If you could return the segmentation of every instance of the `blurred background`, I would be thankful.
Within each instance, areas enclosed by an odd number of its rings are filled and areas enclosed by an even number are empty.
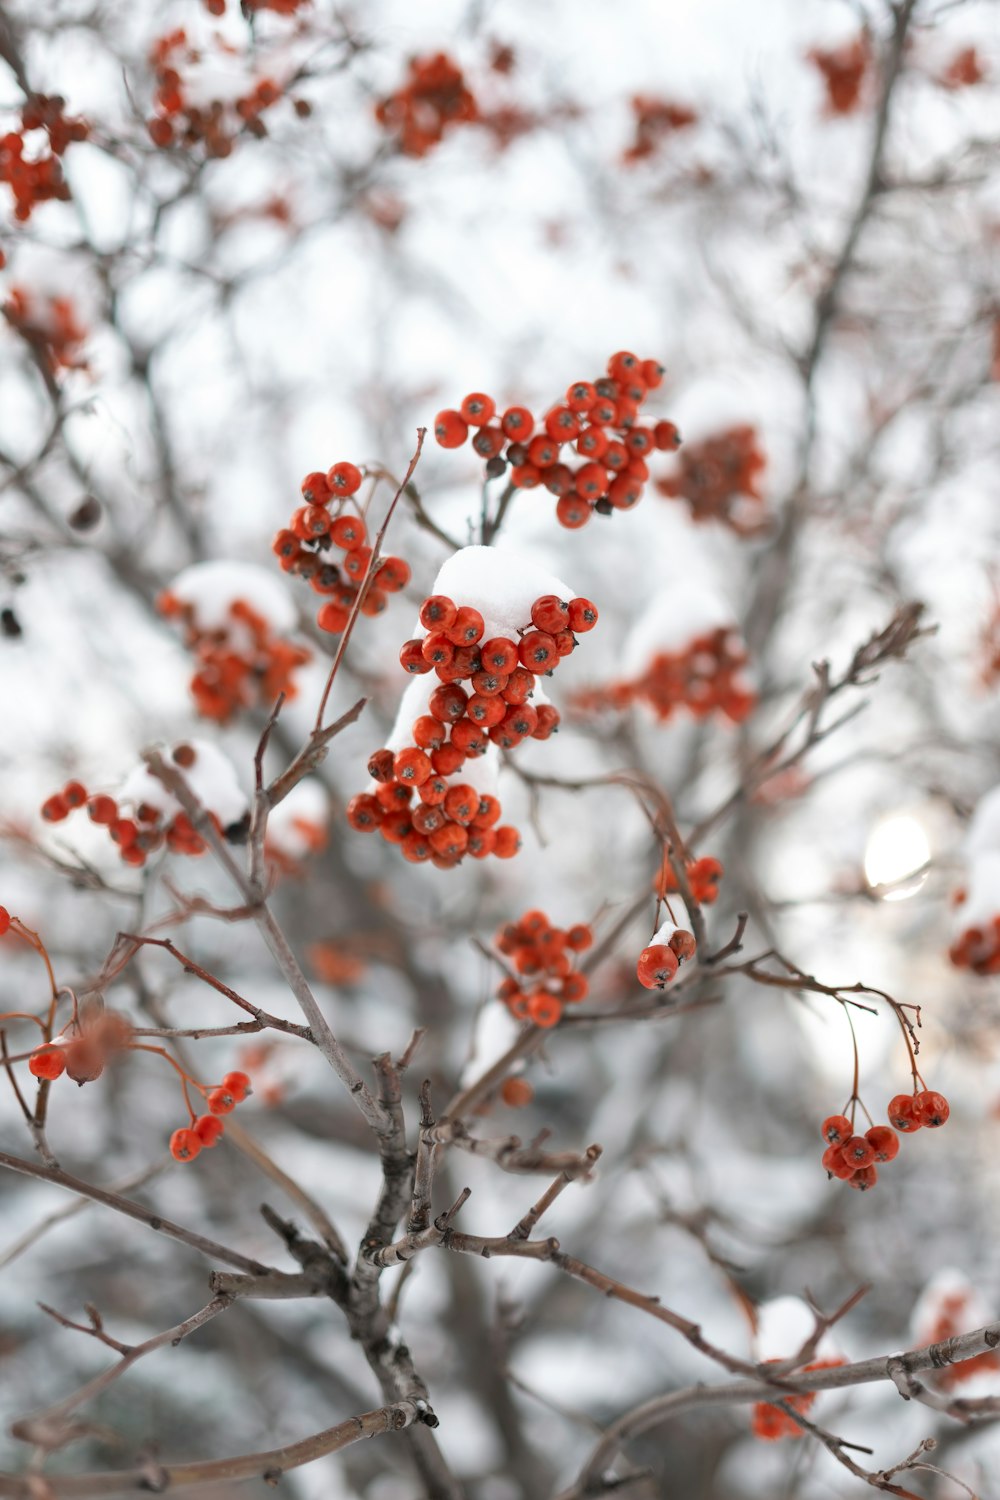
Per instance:
[[[423,428],[475,390],[542,415],[623,349],[666,367],[642,419],[676,423],[683,446],[653,453],[641,501],[567,530],[545,485],[509,495],[471,448],[427,444],[384,540],[413,576],[377,618],[359,618],[330,699],[327,719],[369,702],[272,820],[273,906],[331,1024],[359,1067],[426,1028],[403,1091],[412,1140],[423,1078],[440,1108],[518,1035],[499,1001],[494,934],[529,908],[594,928],[600,955],[587,1000],[516,1070],[534,1096],[518,1108],[489,1093],[474,1132],[604,1151],[593,1181],[568,1186],[541,1224],[565,1249],[682,1313],[738,1358],[785,1357],[809,1332],[806,1295],[830,1312],[864,1283],[872,1289],[830,1337],[852,1361],[964,1330],[997,1315],[998,994],[989,935],[1000,910],[1000,835],[969,819],[1000,778],[1000,561],[996,497],[1000,398],[1000,12],[976,0],[628,0],[615,8],[569,2],[236,1],[6,0],[0,7],[0,629],[0,902],[45,939],[58,979],[151,1027],[227,1026],[236,1018],[224,998],[152,947],[106,983],[116,933],[156,930],[258,1007],[298,1022],[295,1003],[252,927],[190,911],[191,896],[225,909],[239,897],[214,861],[159,852],[133,867],[83,811],[53,822],[39,810],[69,779],[118,798],[148,744],[211,743],[231,763],[237,819],[277,682],[255,665],[231,703],[191,692],[200,647],[242,598],[296,655],[265,766],[277,775],[308,736],[339,639],[314,622],[321,597],[279,566],[270,543],[300,504],[301,476],[346,459],[362,468],[370,534],[383,519]],[[382,1278],[439,1416],[441,1449],[469,1500],[539,1500],[569,1485],[602,1429],[642,1400],[720,1374],[670,1330],[543,1265],[432,1252]],[[600,620],[551,683],[560,734],[521,746],[499,772],[504,816],[524,837],[518,857],[434,870],[349,827],[344,811],[393,728],[406,679],[397,658],[442,565],[504,504],[494,541],[516,579],[526,560],[598,604]],[[176,1349],[156,1353],[79,1415],[87,1427],[47,1465],[52,1474],[267,1449],[380,1404],[376,1383],[332,1303],[244,1301]],[[38,1300],[78,1322],[93,1302],[116,1338],[135,1344],[190,1315],[207,1299],[204,1258],[45,1183],[0,1172],[0,1470],[20,1472],[32,1451],[7,1433],[12,1420],[60,1399],[110,1360],[108,1352],[39,1312]],[[299,1213],[288,1192],[230,1144],[186,1167],[165,1152],[183,1113],[172,1069],[134,1052],[85,1088],[53,1084],[47,1138],[59,1164],[270,1263],[281,1253],[258,1205]],[[254,1083],[240,1123],[357,1246],[380,1176],[368,1131],[321,1057],[292,1036],[177,1043],[200,1078],[243,1067]],[[813,1440],[762,1441],[737,1405],[689,1415],[629,1445],[630,1495],[804,1500],[863,1489]],[[906,1479],[930,1500],[989,1492],[1000,1444],[989,1419],[969,1429],[880,1385],[821,1397],[815,1419],[890,1467],[932,1434],[942,1470]],[[690,1012],[639,987],[634,965],[656,926],[665,794],[693,855],[722,861],[718,899],[704,909],[710,950],[722,950],[747,914],[742,951],[689,981]],[[914,1009],[922,1077],[953,1105],[946,1130],[916,1135],[866,1195],[826,1178],[819,1125],[851,1096],[856,1040],[861,1096],[875,1121],[912,1082],[894,1001]],[[423,1494],[401,1438],[378,1438],[285,1476],[289,1495],[395,1500]],[[464,1153],[441,1153],[434,1212],[471,1186],[461,1228],[505,1235],[545,1185]],[[0,1009],[43,1013],[49,994],[39,957],[11,934],[0,953]],[[35,1149],[12,1088],[0,1089],[1,1147],[26,1159]],[[1000,1370],[985,1362],[959,1394],[1000,1394]],[[734,663],[729,698],[713,696],[721,640]],[[420,65],[449,58],[445,92],[422,88]],[[24,1054],[38,1033],[8,1021],[9,1052]],[[895,620],[902,630],[862,659],[854,654]],[[193,601],[185,630],[162,594]],[[849,1013],[836,991],[865,986]]]

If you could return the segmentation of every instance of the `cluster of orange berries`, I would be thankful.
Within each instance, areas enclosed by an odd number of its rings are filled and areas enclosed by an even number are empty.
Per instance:
[[[756,430],[751,425],[739,425],[694,444],[687,445],[679,458],[680,468],[676,474],[657,480],[657,488],[664,496],[686,500],[695,521],[718,520],[744,536],[759,531],[764,523],[764,498],[760,490],[760,475],[766,465],[766,457],[759,447]]]
[[[379,832],[413,862],[431,861],[438,869],[453,869],[464,856],[510,858],[518,852],[521,837],[514,826],[497,826],[502,811],[499,799],[453,779],[467,760],[485,755],[491,743],[509,752],[526,738],[547,739],[557,728],[560,715],[550,704],[530,704],[537,676],[552,674],[559,661],[577,646],[576,634],[592,630],[599,616],[595,605],[582,597],[567,602],[554,595],[540,596],[532,606],[530,624],[518,631],[519,640],[500,635],[484,641],[485,619],[477,609],[459,605],[445,595],[432,595],[423,602],[419,618],[428,635],[406,641],[399,656],[402,667],[413,675],[436,672],[441,684],[428,696],[427,711],[412,724],[413,744],[395,752],[386,748],[375,751],[367,767],[377,786],[374,794],[362,793],[352,798],[347,809],[348,823],[359,832]],[[420,805],[411,807],[415,791]]]
[[[573,707],[586,712],[608,708],[622,710],[638,702],[646,704],[661,722],[668,721],[679,708],[687,708],[696,718],[705,718],[714,712],[720,712],[734,722],[742,722],[754,708],[756,698],[741,682],[740,674],[748,659],[742,640],[735,631],[720,628],[695,638],[681,651],[656,653],[643,673],[636,678],[614,682],[604,687],[584,690],[573,696]]]
[[[189,148],[202,145],[208,158],[223,158],[231,155],[237,135],[244,131],[259,138],[267,134],[261,115],[282,97],[282,89],[271,79],[260,79],[250,91],[230,105],[216,98],[204,107],[196,105],[187,97],[179,63],[197,61],[199,53],[189,46],[185,29],[178,28],[155,40],[149,58],[156,84],[153,99],[155,113],[147,122],[148,133],[155,145],[162,148],[176,144]]]
[[[649,473],[646,460],[657,450],[673,451],[681,444],[677,427],[665,420],[648,427],[638,422],[640,410],[650,392],[662,384],[664,369],[653,359],[642,360],[625,350],[609,358],[606,377],[575,382],[543,419],[537,435],[535,415],[526,407],[514,405],[499,415],[494,399],[483,393],[469,393],[458,408],[442,410],[434,420],[434,434],[440,446],[453,449],[463,445],[473,428],[472,449],[486,460],[486,478],[498,478],[510,468],[509,482],[516,490],[542,486],[558,497],[555,514],[562,525],[572,530],[585,525],[595,511],[606,515],[617,509],[630,509],[641,499]],[[574,467],[562,459],[562,449],[569,443],[581,461]]]
[[[800,1437],[803,1431],[790,1415],[779,1407],[770,1403],[759,1402],[754,1405],[751,1418],[751,1430],[757,1438],[772,1441],[788,1437]],[[816,1400],[817,1392],[808,1392],[800,1394],[789,1394],[783,1398],[790,1407],[804,1415],[809,1412]],[[812,1362],[795,1373],[807,1373],[842,1366],[845,1362],[842,1357],[832,1357]],[[780,1363],[776,1359],[765,1363]]]
[[[80,781],[72,780],[42,803],[41,816],[49,823],[64,821],[72,812],[85,806],[92,822],[106,828],[111,839],[118,846],[123,863],[143,866],[150,855],[163,847],[174,853],[195,856],[203,854],[207,846],[184,811],[179,811],[166,821],[160,809],[140,802],[131,816],[125,813],[113,797],[102,793],[91,795]],[[197,754],[191,746],[180,745],[171,752],[175,763],[183,769],[190,768]],[[221,833],[220,820],[211,815]]]
[[[829,1174],[861,1191],[869,1190],[877,1181],[877,1164],[887,1163],[896,1157],[900,1146],[899,1133],[911,1133],[922,1127],[935,1128],[944,1125],[949,1117],[950,1107],[945,1097],[937,1091],[924,1089],[911,1095],[897,1095],[890,1101],[887,1111],[889,1125],[872,1125],[863,1136],[855,1133],[853,1119],[842,1114],[829,1117],[822,1123],[821,1134],[827,1145],[821,1162]]]
[[[1000,916],[994,916],[990,922],[973,925],[965,929],[949,948],[949,960],[955,967],[968,969],[981,976],[1000,973]],[[965,892],[958,891],[955,904],[960,904],[965,898]]]
[[[476,122],[478,115],[477,103],[458,65],[445,52],[411,60],[405,83],[394,93],[376,104],[375,113],[378,123],[395,136],[402,152],[413,157],[422,157],[441,142],[446,129],[454,125]]]
[[[938,83],[947,88],[954,89],[975,86],[986,78],[987,72],[979,53],[973,45],[962,49],[955,55],[937,79]]]
[[[631,108],[634,119],[635,136],[623,153],[622,160],[625,165],[632,165],[653,155],[667,137],[677,131],[691,127],[698,122],[698,114],[691,108],[653,96],[637,95],[631,99]]]
[[[84,120],[65,116],[65,99],[57,95],[34,94],[29,96],[21,110],[20,130],[7,132],[0,139],[0,180],[10,187],[14,200],[14,217],[21,222],[27,221],[35,207],[45,201],[69,199],[70,193],[59,159],[71,143],[88,139],[89,127]],[[43,129],[48,135],[48,153],[31,158],[25,158],[25,135]]]
[[[226,1074],[219,1086],[212,1088],[194,1085],[205,1099],[209,1113],[199,1117],[192,1112],[190,1126],[176,1129],[170,1137],[170,1152],[175,1159],[182,1162],[191,1161],[204,1149],[213,1148],[224,1135],[224,1123],[221,1117],[230,1113],[249,1096],[251,1089],[249,1076],[243,1072],[235,1071]]]
[[[21,287],[12,287],[3,305],[3,315],[29,345],[42,366],[53,376],[61,369],[87,369],[87,363],[80,352],[87,337],[87,331],[79,321],[72,299],[62,296],[47,297],[42,304]]]
[[[186,647],[194,654],[197,664],[190,687],[199,715],[225,724],[243,709],[259,705],[270,708],[281,693],[289,700],[295,697],[297,689],[292,676],[296,669],[312,660],[310,651],[275,634],[269,621],[242,598],[234,600],[228,608],[233,628],[199,629],[194,605],[165,590],[157,598],[157,609],[164,617],[177,620],[184,626]]]
[[[723,864],[714,856],[703,856],[685,863],[685,872],[693,899],[700,905],[710,905],[716,900],[718,893],[718,884],[724,873]],[[659,898],[664,899],[680,890],[668,853],[664,853],[659,871],[654,878],[653,887]]]
[[[293,513],[288,527],[278,531],[271,546],[283,570],[308,580],[316,593],[329,597],[316,614],[317,626],[331,634],[343,631],[362,588],[361,613],[373,617],[385,611],[389,594],[402,590],[410,580],[411,570],[403,558],[384,556],[371,576],[367,577],[373,550],[367,545],[367,530],[363,516],[343,505],[357,492],[363,478],[360,470],[352,463],[340,460],[325,473],[317,471],[306,474],[300,489],[305,503]],[[344,553],[339,564],[321,555],[333,545]]]
[[[582,1001],[588,995],[589,985],[586,976],[574,967],[574,957],[592,947],[593,933],[587,924],[577,924],[566,930],[553,926],[545,913],[539,910],[529,910],[515,923],[506,924],[494,938],[496,949],[508,959],[518,974],[505,977],[498,987],[497,998],[506,1005],[516,1019],[530,1021],[542,1028],[554,1027],[561,1018],[565,1004]]]
[[[961,1292],[956,1292],[944,1296],[936,1316],[921,1336],[921,1341],[930,1344],[936,1344],[957,1336],[969,1330],[967,1297]],[[986,1350],[982,1353],[935,1371],[937,1382],[945,1388],[953,1387],[984,1371],[996,1371],[999,1356],[995,1350]]]
[[[827,112],[832,115],[846,115],[854,112],[861,102],[863,89],[872,59],[867,35],[863,32],[855,39],[835,49],[812,49],[807,55],[807,60],[815,66],[822,76],[827,95],[826,104]]]

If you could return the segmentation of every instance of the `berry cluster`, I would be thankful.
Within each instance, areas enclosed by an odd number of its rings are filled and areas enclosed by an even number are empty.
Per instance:
[[[867,35],[862,32],[855,40],[833,49],[812,49],[807,55],[807,60],[814,65],[821,74],[826,92],[826,112],[830,115],[846,115],[854,112],[860,105],[864,86],[872,60]]]
[[[764,500],[759,488],[760,475],[766,464],[766,457],[759,447],[756,430],[751,425],[739,425],[685,448],[679,459],[679,472],[657,482],[657,488],[664,496],[686,500],[696,523],[716,518],[740,535],[750,535],[760,530],[764,523]]]
[[[106,829],[113,842],[118,846],[123,862],[136,866],[143,866],[151,854],[164,847],[172,853],[193,856],[204,854],[206,844],[185,813],[179,809],[168,814],[160,807],[140,800],[130,813],[117,799],[105,793],[89,794],[82,781],[72,780],[42,803],[41,816],[49,823],[62,822],[72,812],[85,806],[92,822]],[[187,773],[197,764],[198,753],[192,745],[182,743],[169,752],[174,763]],[[225,827],[217,814],[209,812],[210,816],[218,831],[234,839],[237,835],[236,826]]]
[[[956,1287],[950,1290],[941,1290],[932,1314],[919,1329],[918,1337],[921,1344],[937,1344],[965,1333],[979,1321],[978,1299],[972,1295],[972,1289]],[[937,1384],[945,1389],[952,1388],[985,1371],[996,1372],[999,1354],[993,1350],[986,1350],[981,1353],[935,1371]],[[989,1321],[987,1312],[981,1321]]]
[[[520,849],[520,835],[514,826],[497,826],[502,810],[499,800],[454,779],[466,761],[484,755],[492,744],[509,751],[527,738],[546,739],[558,728],[559,712],[548,704],[530,704],[538,676],[549,673],[577,646],[576,634],[591,630],[598,620],[597,608],[587,599],[562,600],[553,594],[539,597],[532,606],[530,623],[517,631],[518,639],[499,635],[483,641],[485,621],[478,609],[458,605],[446,595],[431,595],[420,608],[420,622],[429,634],[405,642],[399,662],[410,674],[436,673],[440,684],[428,696],[427,709],[412,725],[412,743],[395,752],[387,748],[376,751],[367,765],[376,790],[353,797],[347,808],[348,823],[359,832],[379,832],[413,862],[431,861],[438,869],[453,869],[465,856],[510,858]],[[420,804],[411,808],[415,791]]]
[[[630,166],[655,154],[664,141],[675,132],[692,126],[698,122],[698,114],[691,108],[653,96],[637,95],[631,99],[631,108],[634,119],[634,138],[622,155],[623,164]]]
[[[877,1165],[892,1161],[899,1152],[899,1133],[911,1133],[924,1126],[931,1128],[945,1125],[951,1111],[945,1096],[935,1091],[924,1089],[911,1095],[897,1095],[890,1101],[887,1111],[889,1125],[872,1125],[863,1136],[855,1133],[852,1108],[850,1117],[844,1114],[834,1115],[823,1121],[821,1133],[828,1146],[823,1154],[822,1164],[830,1176],[849,1183],[854,1188],[864,1191],[874,1186],[878,1179]]]
[[[191,1119],[190,1125],[174,1131],[170,1139],[170,1150],[173,1157],[180,1162],[192,1161],[203,1149],[214,1147],[224,1134],[224,1123],[221,1117],[232,1112],[238,1103],[243,1102],[251,1092],[250,1079],[246,1073],[235,1071],[226,1074],[219,1086],[203,1087],[187,1077],[184,1084],[194,1087],[204,1097],[209,1113],[198,1117],[188,1103]]]
[[[69,144],[87,139],[90,129],[84,120],[65,116],[65,99],[57,95],[31,94],[21,109],[20,130],[7,132],[0,139],[0,181],[9,184],[14,200],[14,217],[24,223],[40,203],[53,200],[69,200],[70,194],[59,158],[64,154]],[[26,135],[42,130],[47,134],[47,148],[42,154],[26,158]]]
[[[277,635],[268,619],[240,597],[230,602],[226,624],[209,630],[199,627],[196,604],[180,598],[168,589],[159,594],[156,607],[161,615],[183,624],[185,645],[194,654],[197,666],[189,686],[199,715],[225,724],[243,709],[259,706],[270,708],[281,693],[287,700],[295,697],[297,690],[293,677],[296,669],[312,660],[310,651]]]
[[[453,125],[476,122],[478,115],[477,101],[467,86],[461,69],[446,53],[439,53],[426,57],[411,59],[405,83],[394,93],[376,104],[375,113],[378,123],[396,138],[401,152],[412,157],[422,157],[440,143],[446,130]]]
[[[72,300],[64,296],[48,297],[41,301],[22,288],[12,286],[2,307],[4,317],[28,344],[40,366],[54,378],[60,369],[86,370],[88,366],[81,353],[81,348],[87,337],[87,331],[79,321]]]
[[[649,473],[646,461],[655,450],[674,451],[681,441],[676,426],[664,420],[647,427],[637,421],[648,394],[662,383],[663,369],[655,360],[642,360],[625,350],[609,358],[606,377],[575,382],[541,421],[541,431],[535,433],[536,418],[528,408],[514,405],[499,415],[495,401],[484,393],[470,393],[456,410],[441,410],[433,423],[438,445],[451,449],[463,445],[473,427],[472,448],[486,460],[486,478],[498,478],[510,468],[509,483],[515,490],[542,486],[558,497],[555,514],[562,525],[573,530],[585,524],[595,511],[604,514],[633,507],[641,499]],[[580,461],[574,466],[563,460],[562,449],[569,443]]]
[[[157,39],[151,50],[149,59],[156,83],[153,102],[155,112],[147,122],[148,135],[156,146],[163,148],[176,144],[187,148],[202,147],[208,158],[224,158],[231,154],[237,137],[242,131],[261,138],[267,134],[262,115],[282,97],[282,89],[271,79],[261,79],[243,96],[230,103],[215,99],[203,106],[193,103],[187,92],[179,65],[198,62],[200,53],[189,45],[185,29],[179,28]]]
[[[991,919],[967,927],[949,947],[949,960],[955,967],[968,969],[981,976],[985,976],[1000,973],[1000,914]],[[965,900],[965,892],[961,890],[955,896],[955,903],[960,906]]]
[[[987,71],[978,50],[971,46],[962,49],[956,54],[938,77],[937,81],[941,86],[953,90],[977,85],[987,77]]]
[[[695,638],[681,651],[661,651],[656,653],[640,676],[581,691],[572,698],[573,707],[584,712],[605,709],[623,710],[636,703],[644,703],[662,723],[668,721],[678,709],[685,708],[698,718],[706,718],[714,712],[722,713],[734,722],[742,722],[753,709],[756,699],[740,675],[747,662],[747,653],[741,637],[733,630],[720,628]]]
[[[751,1427],[754,1436],[764,1440],[772,1441],[787,1437],[801,1437],[802,1429],[789,1414],[774,1404],[761,1402],[755,1404],[752,1410]],[[816,1400],[817,1392],[808,1392],[800,1394],[789,1394],[783,1398],[789,1407],[804,1415],[809,1412]],[[842,1357],[833,1357],[814,1361],[795,1373],[806,1373],[840,1366],[845,1362]],[[776,1359],[764,1363],[780,1363]]]
[[[342,461],[333,465],[327,473],[316,471],[306,475],[300,488],[305,503],[294,512],[287,527],[278,532],[271,546],[283,570],[308,580],[316,593],[329,597],[316,614],[317,625],[326,632],[339,633],[345,628],[358,595],[362,591],[361,613],[373,617],[385,610],[389,594],[402,590],[410,580],[411,570],[404,560],[390,555],[381,559],[372,575],[368,577],[373,550],[367,545],[367,531],[364,518],[347,504],[360,488],[362,473],[353,463]],[[339,564],[324,555],[333,546],[344,554]]]
[[[721,862],[713,856],[704,856],[686,863],[685,869],[689,886],[693,899],[700,905],[710,905],[716,900],[718,893],[718,884],[724,872]],[[659,871],[654,878],[653,887],[659,898],[664,899],[680,890],[668,854],[664,853]]]
[[[667,921],[655,933],[649,945],[643,949],[637,963],[637,977],[644,988],[663,990],[675,976],[681,963],[692,957],[696,950],[695,938],[691,932],[678,927],[671,921]]]
[[[561,1018],[565,1004],[583,1001],[590,989],[585,975],[574,968],[574,957],[592,947],[593,933],[587,924],[577,924],[568,929],[554,927],[545,913],[539,910],[529,910],[515,923],[506,924],[494,938],[496,949],[507,958],[517,974],[505,977],[498,987],[497,996],[517,1019],[530,1021],[542,1028],[554,1027]],[[505,1103],[512,1100],[505,1095]]]

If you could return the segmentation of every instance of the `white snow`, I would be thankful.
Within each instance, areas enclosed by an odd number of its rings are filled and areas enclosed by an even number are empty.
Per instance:
[[[184,742],[195,752],[195,762],[188,768],[178,767],[192,791],[204,808],[217,816],[224,827],[238,821],[248,809],[248,799],[239,785],[233,765],[220,749],[209,741],[193,738]],[[181,805],[145,765],[138,765],[126,778],[117,794],[120,802],[136,806],[144,802],[160,810],[165,819],[169,820],[182,810]],[[171,751],[164,751],[165,758],[170,761]]]
[[[274,570],[259,565],[236,561],[214,560],[194,564],[180,572],[169,586],[169,592],[193,608],[195,625],[201,630],[232,629],[235,623],[229,613],[231,605],[238,600],[243,600],[268,621],[275,633],[287,633],[295,627],[298,615],[288,591]]]

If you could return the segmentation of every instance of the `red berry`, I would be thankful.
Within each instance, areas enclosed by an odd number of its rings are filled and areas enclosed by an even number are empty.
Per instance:
[[[409,747],[397,753],[394,763],[394,771],[397,781],[417,787],[430,778],[433,769],[430,759],[425,752],[415,747]]]
[[[528,632],[522,639],[518,649],[518,657],[524,668],[535,674],[541,674],[551,669],[558,659],[558,652],[555,641],[551,635],[541,631]]]
[[[888,1126],[876,1125],[866,1131],[865,1138],[873,1149],[875,1162],[887,1162],[893,1160],[899,1152],[900,1146],[899,1138],[895,1131]]]
[[[681,440],[679,431],[673,423],[666,421],[660,421],[655,424],[653,431],[654,441],[656,448],[662,451],[674,451],[680,446]]]
[[[328,472],[326,478],[331,492],[336,495],[345,496],[354,494],[360,486],[362,479],[361,472],[354,464],[344,461],[335,464]]]
[[[456,448],[464,444],[468,436],[468,424],[459,411],[447,409],[438,413],[434,420],[434,435],[439,445],[445,448]]]
[[[678,958],[671,948],[664,944],[656,944],[645,948],[639,958],[637,966],[637,977],[643,986],[650,989],[658,988],[663,989],[676,974],[678,967]]]
[[[443,595],[433,595],[425,599],[419,614],[420,623],[429,631],[437,630],[446,633],[454,623],[458,612],[457,607],[451,599]]]
[[[500,674],[508,675],[514,670],[518,663],[517,645],[507,637],[495,637],[481,644],[480,651],[483,670]],[[482,688],[477,686],[477,691],[483,692]]]
[[[856,1170],[870,1165],[875,1160],[875,1153],[873,1147],[865,1137],[859,1136],[852,1136],[840,1149],[843,1160]]]
[[[36,1049],[29,1058],[29,1070],[32,1075],[42,1080],[53,1081],[63,1073],[66,1067],[65,1049],[60,1046],[45,1045]]]
[[[320,629],[330,633],[338,634],[346,628],[349,618],[349,611],[336,602],[328,601],[317,611],[316,622]]]
[[[493,851],[498,858],[506,859],[515,856],[521,848],[521,838],[517,829],[512,826],[506,825],[496,829],[496,843]]]
[[[301,483],[301,494],[309,506],[322,506],[330,497],[330,485],[327,475],[317,470],[306,475]]]
[[[556,1025],[561,1018],[563,1010],[562,1000],[545,990],[535,992],[528,997],[526,1008],[530,1019],[534,1024],[542,1028],[550,1028]]]
[[[0,906],[0,937],[4,936],[10,928],[11,922],[11,918],[9,913],[6,908]]]
[[[501,420],[502,431],[510,439],[524,442],[530,435],[534,426],[534,416],[527,408],[514,406],[508,409],[504,414]]]
[[[873,1165],[868,1165],[853,1172],[848,1180],[851,1187],[861,1191],[865,1191],[875,1186],[878,1179],[877,1168]]]
[[[365,522],[359,515],[340,515],[330,526],[329,534],[334,544],[345,551],[364,545],[367,539],[367,532]]]
[[[844,1145],[854,1134],[851,1121],[844,1115],[833,1115],[825,1119],[821,1127],[821,1134],[824,1140],[833,1145]]]
[[[822,1164],[826,1171],[840,1180],[848,1180],[853,1177],[856,1169],[849,1163],[844,1160],[841,1145],[832,1143],[825,1151],[822,1158]]]
[[[390,593],[398,592],[405,588],[411,577],[411,569],[408,563],[404,560],[394,556],[388,556],[382,560],[375,576],[376,586]]]
[[[202,1142],[195,1130],[190,1128],[183,1128],[175,1131],[170,1138],[170,1150],[173,1157],[179,1161],[186,1161],[193,1160],[200,1152],[202,1148]]]
[[[577,493],[581,498],[595,500],[607,492],[609,480],[608,472],[601,463],[589,462],[582,465],[577,471],[575,477],[575,488]]]
[[[942,1126],[949,1119],[950,1107],[946,1098],[937,1091],[925,1090],[915,1096],[913,1103],[917,1118],[921,1125],[931,1128]]]
[[[556,516],[559,522],[568,529],[578,529],[589,521],[593,512],[590,504],[576,493],[571,492],[561,496],[557,503],[556,510]]]
[[[390,783],[394,778],[394,753],[388,749],[381,749],[374,752],[368,762],[368,772],[372,779],[382,783]]]
[[[399,658],[401,666],[409,673],[418,675],[426,673],[432,670],[432,666],[425,658],[423,654],[424,639],[412,639],[404,643],[401,649]]]
[[[439,687],[431,694],[428,705],[429,714],[444,723],[454,723],[464,716],[468,698],[464,690],[456,684],[447,684]]]
[[[195,1135],[203,1148],[208,1149],[214,1147],[222,1137],[225,1127],[222,1120],[210,1114],[198,1118],[192,1128]]]
[[[581,597],[571,600],[569,604],[569,628],[576,633],[585,633],[594,628],[599,618],[597,607],[589,600]]]
[[[346,816],[350,827],[359,832],[375,832],[383,820],[384,811],[374,795],[361,793],[351,798],[347,805]]]
[[[486,425],[494,415],[496,408],[495,401],[487,395],[476,391],[466,396],[461,403],[460,414],[469,425],[480,426]]]
[[[482,638],[484,630],[484,619],[479,611],[470,607],[461,607],[447,632],[448,638],[457,646],[471,646],[477,644]]]
[[[587,382],[577,382],[568,388],[565,399],[568,407],[574,412],[583,412],[589,410],[596,399],[596,392],[593,385]]]
[[[223,1087],[212,1090],[207,1097],[208,1110],[214,1115],[224,1115],[234,1111],[237,1102],[232,1093]]]
[[[62,797],[72,810],[81,807],[87,802],[87,792],[82,783],[76,779],[67,783],[62,792]]]
[[[98,794],[90,798],[87,805],[88,813],[92,821],[99,825],[110,825],[118,818],[118,806],[114,799],[104,794]]]
[[[915,1106],[914,1095],[898,1095],[893,1098],[888,1105],[887,1114],[889,1123],[895,1130],[905,1133],[910,1133],[920,1128],[923,1122],[919,1117]]]
[[[554,635],[570,624],[570,609],[568,603],[551,594],[537,598],[531,609],[531,621],[538,631],[545,632]]]
[[[71,809],[65,798],[59,793],[51,795],[41,806],[41,815],[47,822],[58,822],[63,820],[68,816]]]

